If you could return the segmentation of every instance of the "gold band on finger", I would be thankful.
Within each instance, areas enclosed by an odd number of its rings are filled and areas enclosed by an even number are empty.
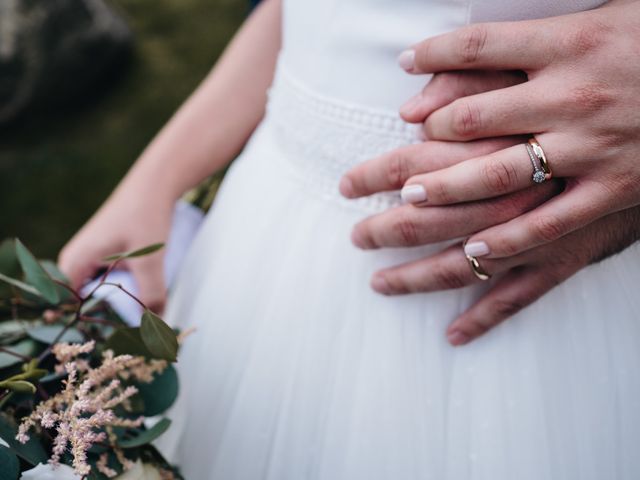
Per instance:
[[[552,178],[553,174],[547,158],[545,153],[543,149],[534,136],[528,140],[528,144],[530,145],[531,149],[538,160],[543,171],[545,175],[545,180],[549,180]]]
[[[483,281],[487,281],[487,280],[491,279],[491,275],[484,270],[476,257],[469,255],[468,256],[465,252],[465,256],[469,264],[474,275],[479,279]],[[465,246],[467,242],[465,240],[462,245],[463,251]]]

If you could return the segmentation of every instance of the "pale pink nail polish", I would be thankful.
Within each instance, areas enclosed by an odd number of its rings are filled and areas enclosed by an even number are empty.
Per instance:
[[[464,248],[465,255],[476,257],[480,257],[488,255],[491,252],[486,242],[481,241],[477,241],[475,242],[471,242],[466,244]]]
[[[409,71],[413,70],[415,63],[415,51],[411,49],[403,51],[399,56],[398,61],[399,64],[404,70]]]
[[[401,191],[401,197],[405,202],[410,203],[415,203],[422,202],[427,200],[427,196],[426,189],[421,185],[408,185],[403,187]]]
[[[448,334],[447,338],[451,345],[456,346],[460,346],[465,344],[469,342],[471,339],[469,336],[461,332],[457,331]]]

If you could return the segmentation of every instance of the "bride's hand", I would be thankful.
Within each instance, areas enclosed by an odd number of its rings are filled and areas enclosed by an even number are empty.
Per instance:
[[[174,205],[170,198],[165,198],[156,191],[144,192],[142,187],[118,189],[112,196],[88,222],[68,243],[61,251],[58,261],[60,268],[69,278],[73,286],[77,288],[94,276],[99,269],[105,266],[103,258],[112,254],[135,249],[159,242],[166,243],[170,229]],[[166,288],[164,284],[164,249],[153,254],[125,261],[121,266],[131,271],[135,278],[139,291],[138,296],[148,307],[157,312],[161,312],[164,306],[166,294]]]
[[[509,257],[558,239],[609,214],[640,204],[640,163],[637,158],[640,144],[640,64],[637,60],[640,41],[640,2],[616,1],[596,10],[542,20],[474,25],[424,41],[401,55],[401,64],[413,74],[454,70],[517,69],[527,73],[529,81],[512,87],[465,97],[431,113],[429,107],[421,107],[421,98],[411,100],[411,121],[425,121],[425,132],[429,139],[466,141],[497,136],[534,133],[545,152],[555,176],[566,178],[566,190],[552,200],[509,222],[479,232],[470,239],[468,247],[476,256],[485,255],[489,258]],[[485,199],[531,187],[533,168],[524,145],[517,145],[492,154],[481,156],[439,171],[415,176],[406,181],[405,194],[421,205],[441,205]]]

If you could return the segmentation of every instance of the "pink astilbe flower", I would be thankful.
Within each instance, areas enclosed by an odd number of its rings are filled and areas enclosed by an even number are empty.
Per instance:
[[[163,361],[152,361],[148,363],[143,357],[135,357],[128,355],[115,356],[111,350],[104,351],[101,365],[92,369],[86,360],[76,358],[80,355],[91,353],[95,345],[94,341],[81,345],[58,344],[53,347],[53,353],[61,364],[61,370],[67,374],[62,391],[37,405],[33,412],[21,421],[16,439],[25,444],[29,439],[28,431],[38,426],[56,431],[50,464],[58,465],[61,457],[69,447],[73,457],[73,467],[78,475],[83,476],[90,474],[90,467],[87,461],[87,453],[94,443],[109,441],[125,469],[131,464],[115,444],[116,439],[112,433],[112,427],[135,428],[142,424],[143,418],[129,419],[118,417],[112,410],[120,406],[130,410],[129,399],[139,391],[133,386],[123,387],[121,380],[132,379],[148,383],[152,381],[154,374],[162,371],[168,364]]]

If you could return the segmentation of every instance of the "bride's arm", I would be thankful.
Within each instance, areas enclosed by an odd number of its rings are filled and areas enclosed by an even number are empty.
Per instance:
[[[260,5],[244,24],[208,76],[151,143],[118,188],[130,188],[131,184],[145,184],[152,183],[175,200],[206,177],[227,165],[242,148],[264,114],[267,90],[272,80],[280,44],[281,0],[267,0]]]
[[[133,249],[156,242],[165,242],[168,236],[175,202],[185,191],[228,164],[241,149],[264,114],[267,90],[272,81],[281,37],[281,0],[265,0],[252,14],[237,34],[213,70],[148,147],[108,199],[98,211],[61,251],[59,265],[76,287],[93,275],[100,266],[104,257],[115,252]],[[138,285],[140,298],[150,307],[160,311],[164,303],[165,291],[163,268],[163,252],[131,261],[127,266],[133,273]]]

